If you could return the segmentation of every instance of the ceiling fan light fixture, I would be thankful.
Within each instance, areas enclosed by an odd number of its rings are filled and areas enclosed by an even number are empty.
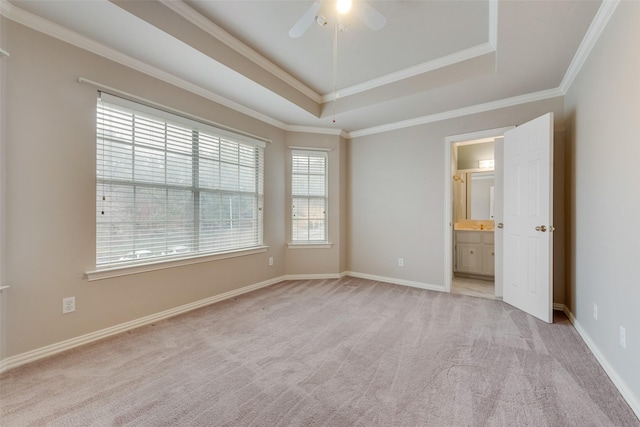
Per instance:
[[[352,0],[337,0],[337,4],[336,4],[338,12],[341,14],[345,14],[349,12],[351,8],[352,4]]]

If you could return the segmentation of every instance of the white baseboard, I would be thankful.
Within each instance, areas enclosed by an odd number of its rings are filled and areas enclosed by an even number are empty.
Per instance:
[[[200,308],[221,301],[287,280],[335,279],[347,276],[385,282],[423,289],[438,291],[446,291],[444,286],[368,274],[348,271],[338,274],[321,274],[287,275],[271,279],[177,307],[158,313],[57,343],[14,356],[0,361],[0,373],[98,340]],[[571,312],[564,304],[554,303],[553,308],[564,312],[595,357],[638,418],[640,418],[640,400],[631,390],[610,364]]]
[[[231,291],[160,312],[84,335],[56,343],[7,358],[0,361],[0,373],[4,372],[41,359],[124,332],[181,314],[221,301],[284,281],[292,280],[338,279],[347,275],[381,281],[428,289],[441,290],[440,288],[415,282],[402,281],[390,278],[347,272],[332,274],[313,274],[285,275],[247,286]]]
[[[344,276],[344,274],[294,274],[292,275],[287,275],[283,276],[283,280],[307,280],[328,279],[338,279]]]
[[[137,319],[67,340],[30,351],[0,361],[0,373],[4,372],[29,363],[111,336],[184,313],[221,301],[265,287],[287,280],[285,276],[281,276],[224,293],[187,304]]]
[[[582,327],[571,311],[565,306],[563,310],[578,333],[609,377],[622,396],[638,418],[640,419],[640,398],[634,394],[623,379],[611,365],[596,345],[588,334]]]
[[[410,281],[407,280],[388,277],[368,274],[355,272],[351,271],[347,271],[343,273],[342,272],[342,276],[349,276],[371,280],[378,281],[400,285],[423,289],[444,292],[446,288],[442,285],[435,285],[426,283]]]

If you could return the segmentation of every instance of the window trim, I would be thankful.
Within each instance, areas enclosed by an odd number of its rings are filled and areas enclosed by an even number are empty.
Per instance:
[[[294,146],[288,146],[290,151],[289,156],[289,170],[290,174],[289,183],[290,187],[289,196],[289,206],[291,210],[288,216],[290,223],[288,232],[290,237],[286,246],[290,249],[322,249],[331,248],[332,244],[329,239],[329,153],[333,150],[329,148],[303,147]],[[293,156],[295,152],[322,153],[326,160],[325,171],[325,193],[324,197],[325,201],[325,211],[324,215],[325,229],[325,236],[324,240],[293,240],[293,201],[294,197],[293,190]],[[307,197],[312,199],[312,196]]]
[[[137,261],[98,265],[96,260],[95,270],[85,272],[86,278],[90,281],[174,267],[254,254],[267,251],[268,246],[264,246],[264,190],[263,185],[265,176],[264,171],[265,149],[270,140],[264,139],[247,133],[224,127],[194,116],[144,100],[139,100],[134,96],[132,100],[122,95],[98,90],[99,100],[163,120],[167,123],[174,123],[188,127],[197,132],[203,132],[221,139],[228,139],[247,146],[252,146],[261,150],[262,175],[259,179],[261,183],[260,189],[256,189],[258,196],[258,210],[261,219],[257,225],[259,238],[256,245],[226,249],[218,251],[203,251],[183,255],[156,257],[147,258],[143,261]],[[160,185],[168,188],[170,185]]]
[[[239,257],[263,253],[268,250],[269,246],[259,246],[256,247],[234,250],[224,252],[194,255],[187,257],[175,257],[156,260],[152,262],[114,266],[97,270],[93,270],[85,272],[86,280],[93,281],[154,271],[164,269],[196,264],[212,261]]]
[[[287,244],[287,248],[290,249],[329,249],[333,246],[332,242],[326,241],[328,242],[322,243],[303,243],[291,242]]]

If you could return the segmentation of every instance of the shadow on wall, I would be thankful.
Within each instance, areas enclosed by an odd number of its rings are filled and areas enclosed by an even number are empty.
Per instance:
[[[571,312],[575,313],[575,261],[575,206],[575,173],[576,169],[575,164],[575,110],[565,112],[564,159],[564,210],[565,214],[564,221],[565,257],[565,304]]]

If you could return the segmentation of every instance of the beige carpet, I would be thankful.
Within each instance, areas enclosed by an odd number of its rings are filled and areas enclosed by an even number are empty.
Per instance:
[[[428,291],[347,277],[339,280],[291,281],[282,283],[13,370],[0,377],[0,425],[5,426],[49,425],[54,426],[391,426],[640,426],[638,421],[564,315],[557,315],[554,325],[545,324],[498,301]]]

